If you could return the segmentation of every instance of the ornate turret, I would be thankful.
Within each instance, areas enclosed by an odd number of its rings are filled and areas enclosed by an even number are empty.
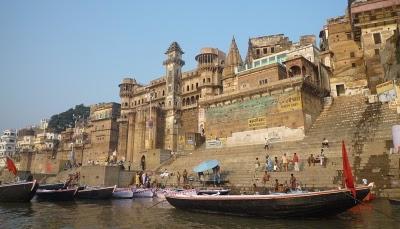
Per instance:
[[[182,59],[182,54],[184,53],[177,42],[173,42],[170,46],[165,53],[167,55],[167,59],[163,63],[166,69],[166,86],[165,107],[166,111],[165,136],[165,140],[164,144],[166,148],[176,152],[177,146],[177,142],[180,124],[180,118],[179,111],[181,104],[180,92],[181,84],[182,73],[181,71],[182,67],[185,63]]]
[[[234,74],[235,67],[241,66],[243,64],[241,56],[234,37],[233,36],[232,40],[228,54],[226,60],[225,65],[222,76],[223,76],[223,79],[229,78],[235,75]]]

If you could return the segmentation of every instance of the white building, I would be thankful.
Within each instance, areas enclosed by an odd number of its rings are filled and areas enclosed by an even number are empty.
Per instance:
[[[9,156],[13,156],[15,153],[16,149],[17,135],[15,130],[11,130],[9,129],[3,131],[3,135],[1,135],[0,140],[0,157]]]

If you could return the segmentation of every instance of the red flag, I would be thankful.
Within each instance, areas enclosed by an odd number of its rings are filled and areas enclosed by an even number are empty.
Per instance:
[[[345,181],[346,187],[350,189],[352,192],[354,198],[356,197],[356,193],[354,183],[353,177],[350,164],[348,159],[347,152],[345,146],[344,141],[342,141],[342,152],[343,168],[343,172],[345,177]]]
[[[15,175],[17,174],[17,169],[13,161],[12,160],[12,159],[7,156],[6,158],[6,162],[8,170]]]

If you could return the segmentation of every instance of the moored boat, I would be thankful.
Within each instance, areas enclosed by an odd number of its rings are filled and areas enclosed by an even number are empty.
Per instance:
[[[133,198],[153,198],[155,195],[152,189],[148,188],[137,188],[139,189],[133,188],[132,190],[133,194]]]
[[[400,199],[396,199],[390,198],[388,199],[390,203],[390,204],[395,205],[400,205]]]
[[[78,189],[76,188],[72,189],[64,189],[54,190],[38,189],[36,193],[38,200],[49,201],[70,201],[74,200],[75,194],[76,194]]]
[[[202,189],[197,191],[197,195],[228,195],[230,191],[230,189]]]
[[[36,181],[33,181],[29,182],[24,182],[0,185],[0,202],[28,202],[32,199],[36,192],[38,187],[38,185]]]
[[[78,199],[109,199],[111,198],[116,187],[116,184],[115,186],[107,187],[87,187],[81,190],[78,190],[75,197]]]
[[[133,192],[131,188],[116,188],[112,194],[112,198],[119,199],[132,199],[133,197]]]
[[[62,189],[66,186],[65,185],[64,183],[55,183],[51,184],[39,184],[39,189],[53,190]]]
[[[166,198],[169,203],[176,208],[191,211],[236,215],[246,215],[271,218],[278,218],[283,217],[287,218],[302,217],[314,217],[334,215],[345,211],[360,203],[371,190],[367,187],[356,188],[356,197],[354,198],[350,189],[333,190],[295,194],[277,195],[212,195],[167,195]]]

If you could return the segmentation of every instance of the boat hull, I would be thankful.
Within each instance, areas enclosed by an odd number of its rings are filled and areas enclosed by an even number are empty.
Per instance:
[[[112,198],[117,199],[132,199],[133,197],[133,192],[131,188],[117,188],[114,192],[113,191]]]
[[[390,203],[390,204],[395,205],[400,205],[400,199],[388,199]]]
[[[114,189],[115,191],[116,186],[111,186],[113,187],[108,187],[92,189],[88,189],[78,190],[76,197],[78,199],[110,199],[113,195]]]
[[[133,198],[153,198],[155,195],[153,191],[154,190],[148,189],[135,189],[131,190],[133,191]]]
[[[166,196],[167,201],[173,206],[179,209],[211,213],[238,215],[247,215],[260,217],[275,218],[317,217],[333,215],[343,212],[358,204],[370,192],[369,188],[359,188],[356,195],[357,201],[353,199],[351,192],[348,190],[336,190],[298,194],[276,195],[237,195],[215,196],[186,196],[180,195],[170,196]]]
[[[27,182],[11,184],[0,185],[0,202],[28,202],[32,199],[35,194],[38,187],[38,185],[36,181],[31,181],[33,182]]]
[[[39,185],[39,189],[52,190],[54,190],[63,189],[65,185],[64,183],[55,183],[53,184],[41,184]]]
[[[222,190],[217,189],[213,190],[209,190],[205,189],[206,190],[198,190],[197,193],[199,195],[228,195],[230,191],[231,190],[225,189],[220,189]]]
[[[70,189],[52,190],[48,190],[38,189],[36,193],[38,201],[70,201],[74,200],[75,195],[77,191],[77,189]]]

